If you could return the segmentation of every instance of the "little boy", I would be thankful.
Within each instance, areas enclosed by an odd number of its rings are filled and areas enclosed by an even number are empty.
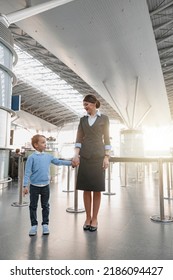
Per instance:
[[[49,186],[50,180],[49,178],[50,174],[50,164],[61,165],[74,166],[71,160],[61,160],[56,158],[49,154],[44,152],[46,148],[46,140],[45,136],[37,134],[37,135],[33,136],[32,141],[32,145],[36,151],[28,157],[25,168],[24,183],[24,187],[23,191],[24,195],[29,193],[28,186],[30,182],[30,203],[29,208],[30,212],[31,228],[29,232],[29,236],[33,236],[37,234],[37,227],[38,223],[37,218],[37,210],[39,195],[41,196],[42,218],[42,227],[44,236],[49,234],[49,230],[48,226],[49,222],[49,202],[50,190]]]

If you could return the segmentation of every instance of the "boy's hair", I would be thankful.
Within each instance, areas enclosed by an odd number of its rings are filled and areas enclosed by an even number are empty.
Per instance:
[[[31,142],[32,145],[35,149],[35,144],[37,144],[39,140],[40,136],[41,137],[47,138],[43,135],[38,134],[36,135],[35,135],[32,137]]]

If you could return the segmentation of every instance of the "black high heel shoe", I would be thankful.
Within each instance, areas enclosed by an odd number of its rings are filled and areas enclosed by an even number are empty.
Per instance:
[[[83,226],[83,230],[86,230],[84,231],[89,230],[90,230],[90,225],[88,225],[84,224]]]
[[[93,232],[96,231],[97,231],[98,227],[98,225],[94,226],[90,225],[89,231]]]

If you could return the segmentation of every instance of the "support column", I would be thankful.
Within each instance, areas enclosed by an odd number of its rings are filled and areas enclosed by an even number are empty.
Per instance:
[[[5,16],[0,15],[0,120],[1,118],[0,127],[0,189],[7,186],[9,181],[8,175],[9,167],[9,162],[10,140],[11,118],[15,113],[11,109],[12,86],[16,83],[16,78],[12,70],[13,65],[17,62],[17,56],[13,48],[13,38],[8,26]]]

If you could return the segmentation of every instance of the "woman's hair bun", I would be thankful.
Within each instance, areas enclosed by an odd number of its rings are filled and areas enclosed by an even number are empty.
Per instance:
[[[88,94],[88,96],[87,94],[83,100],[84,101],[91,103],[96,104],[96,108],[99,108],[100,106],[100,102],[94,95],[90,94]]]

